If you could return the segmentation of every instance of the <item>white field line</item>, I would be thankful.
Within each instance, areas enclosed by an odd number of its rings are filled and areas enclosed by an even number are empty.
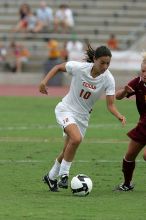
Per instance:
[[[42,160],[0,160],[0,164],[13,163],[46,163],[46,161]],[[121,160],[94,160],[96,161],[88,160],[76,160],[72,163],[121,163]],[[145,161],[143,160],[136,160],[136,162],[141,163],[145,163]]]
[[[5,126],[0,126],[0,129],[1,131],[6,130],[29,130],[34,129],[39,130],[48,129],[57,128],[61,129],[60,128],[57,124],[55,125],[51,124],[53,125],[48,125],[44,126],[36,124],[36,125],[34,124],[32,125],[21,125]],[[110,128],[114,129],[121,128],[121,124],[100,124],[96,123],[98,124],[89,124],[89,128],[88,126],[89,130],[91,128]],[[136,126],[132,123],[130,123],[126,125],[129,127]]]
[[[29,130],[34,129],[39,130],[46,129],[59,128],[59,126],[55,125],[42,126],[40,125],[29,125],[31,126],[27,125],[17,125],[13,126],[6,126],[0,127],[0,130]]]
[[[51,137],[46,139],[34,137],[0,137],[0,142],[15,142],[20,143],[18,142],[23,143],[21,142],[30,143],[62,143],[63,145],[63,138],[53,138],[55,137],[51,138]],[[85,138],[83,142],[85,144],[120,144],[118,143],[123,144],[127,144],[128,142],[128,140],[112,139],[104,139],[106,140],[101,139]]]

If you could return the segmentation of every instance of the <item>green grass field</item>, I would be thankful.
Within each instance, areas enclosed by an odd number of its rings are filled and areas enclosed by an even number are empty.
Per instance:
[[[49,192],[47,186],[42,183],[42,177],[50,168],[55,158],[62,148],[63,141],[61,128],[57,125],[54,113],[54,109],[59,99],[52,99],[45,97],[0,97],[0,219],[3,220],[60,220],[146,220],[145,206],[146,194],[146,164],[142,161],[142,152],[137,159],[137,166],[134,175],[135,190],[132,192],[117,192],[113,191],[114,187],[123,181],[121,170],[121,162],[128,144],[128,138],[125,133],[133,127],[138,119],[134,101],[118,101],[117,105],[122,113],[127,117],[127,125],[123,128],[119,122],[106,110],[105,101],[102,100],[97,103],[91,116],[90,124],[85,138],[78,151],[72,166],[70,174],[70,180],[75,174],[83,173],[90,176],[93,182],[93,189],[90,195],[86,197],[76,197],[72,195],[70,189],[62,190],[58,193]]]

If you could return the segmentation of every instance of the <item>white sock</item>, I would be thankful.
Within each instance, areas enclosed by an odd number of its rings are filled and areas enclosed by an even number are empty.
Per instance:
[[[49,178],[52,180],[56,179],[58,177],[60,168],[60,164],[57,159],[56,159],[54,164],[49,173]]]
[[[65,175],[63,174],[69,175],[69,172],[72,162],[65,161],[64,158],[61,163],[59,174],[59,176]]]

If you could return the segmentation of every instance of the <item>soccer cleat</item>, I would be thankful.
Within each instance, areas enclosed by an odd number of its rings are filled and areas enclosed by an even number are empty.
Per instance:
[[[58,183],[58,187],[61,188],[67,189],[68,187],[68,177],[65,173],[65,175],[62,175],[60,178],[59,182]]]
[[[119,185],[116,189],[118,191],[126,191],[124,192],[128,191],[132,191],[134,188],[134,186],[132,185],[127,186],[123,184]]]
[[[50,191],[54,192],[58,192],[57,180],[55,179],[56,180],[52,180],[47,176],[49,175],[45,175],[43,178],[44,183],[46,183],[49,187]]]

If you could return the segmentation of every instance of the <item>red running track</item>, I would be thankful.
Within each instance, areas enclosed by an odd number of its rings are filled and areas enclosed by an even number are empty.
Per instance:
[[[0,96],[46,96],[39,92],[38,86],[26,85],[0,85]],[[48,87],[48,96],[53,97],[63,97],[68,91],[68,87],[54,87],[50,86],[52,87]]]

